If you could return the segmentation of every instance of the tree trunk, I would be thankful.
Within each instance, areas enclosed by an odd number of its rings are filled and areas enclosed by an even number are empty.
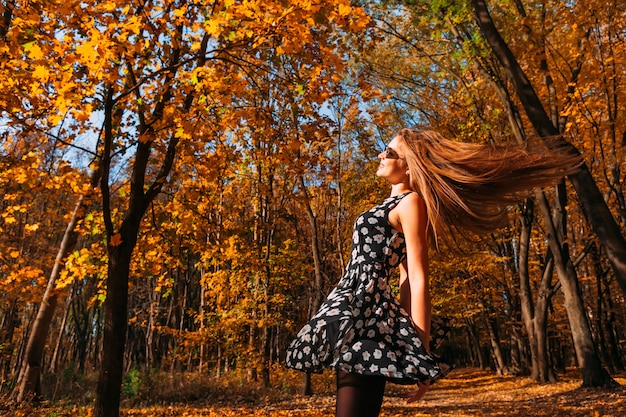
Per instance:
[[[602,266],[595,244],[592,242],[590,249],[592,265],[596,283],[596,299],[595,324],[595,333],[600,357],[603,363],[607,364],[607,366],[610,372],[615,372],[615,368],[612,359],[607,353],[608,351],[605,336],[604,322],[606,315],[604,311],[604,294],[603,285],[606,272]]]
[[[146,184],[146,176],[152,145],[152,140],[138,140],[130,181],[129,202],[120,227],[116,234],[113,224],[109,178],[114,137],[113,112],[115,103],[113,89],[109,88],[106,93],[104,109],[104,134],[100,186],[102,194],[103,215],[107,238],[108,261],[107,276],[107,293],[104,305],[104,334],[102,350],[102,358],[93,413],[93,417],[119,417],[119,412],[127,323],[127,313],[130,262],[136,243],[142,219],[149,205],[160,192],[170,173],[174,160],[178,139],[174,136],[170,137],[159,169],[152,184]],[[170,93],[167,89],[153,111],[152,120],[161,120],[165,105],[169,101]],[[152,132],[153,124],[147,125],[140,125],[138,135],[145,137],[147,132]],[[193,104],[190,95],[185,103],[185,109]],[[174,70],[168,77],[174,77]],[[175,53],[173,60],[178,61]]]
[[[626,243],[615,220],[612,215],[587,166],[584,164],[578,172],[569,176],[578,196],[583,211],[586,217],[604,248],[617,280],[622,290],[626,295]],[[491,47],[494,54],[501,63],[512,82],[523,105],[529,119],[540,136],[546,138],[559,136],[559,132],[547,114],[533,87],[512,52],[499,33],[489,13],[486,0],[471,0],[475,10],[475,17],[483,35]],[[559,143],[563,150],[575,154],[581,154],[575,147],[561,138]]]
[[[521,222],[521,230],[519,239],[518,258],[518,270],[520,278],[520,299],[522,318],[528,337],[531,360],[531,368],[530,370],[531,378],[536,379],[539,371],[537,338],[535,328],[535,314],[534,305],[532,298],[529,273],[528,269],[529,261],[529,249],[533,218],[534,218],[534,205],[532,199],[527,199],[520,216]]]
[[[528,375],[528,367],[523,365],[525,361],[524,356],[524,341],[525,339],[522,335],[522,326],[517,320],[511,327],[511,332],[509,345],[510,347],[510,355],[509,374],[515,376]]]
[[[550,301],[555,291],[551,284],[554,267],[554,259],[549,251],[547,258],[541,282],[537,292],[535,306],[534,328],[537,341],[537,374],[535,380],[539,382],[556,382],[556,377],[552,365],[549,359],[547,328]]]
[[[500,345],[500,341],[498,336],[497,325],[495,322],[495,319],[490,318],[488,313],[483,309],[484,322],[488,332],[490,343],[491,350],[493,358],[495,368],[497,375],[504,375],[506,372],[506,366]]]
[[[606,323],[608,338],[610,347],[611,357],[613,361],[615,368],[622,373],[625,369],[623,361],[623,352],[621,351],[620,342],[617,334],[617,330],[615,326],[615,314],[612,310],[609,314],[609,317]]]
[[[301,175],[299,179],[302,189],[303,201],[307,214],[311,231],[311,247],[313,256],[315,276],[312,301],[312,310],[317,312],[322,300],[322,281],[321,258],[319,248],[319,239],[318,234],[317,219],[312,209],[309,196],[305,184],[304,179]],[[310,374],[306,373],[303,379],[302,391],[304,395],[313,395]]]
[[[4,381],[8,379],[11,372],[11,360],[12,354],[10,353],[14,350],[12,341],[15,329],[18,325],[18,314],[17,299],[15,299],[10,303],[10,307],[4,311],[1,322],[0,331],[0,345],[3,346],[3,351],[9,352],[8,354],[0,356],[0,364],[1,368],[0,376],[0,380]]]
[[[472,364],[479,367],[481,369],[485,369],[485,362],[483,352],[480,344],[480,340],[477,334],[475,324],[472,318],[466,318],[466,327],[468,338],[470,343],[468,347],[471,353],[472,359]]]
[[[198,372],[201,373],[204,371],[204,367],[205,356],[207,356],[205,338],[206,331],[205,330],[205,317],[206,313],[205,300],[205,287],[204,276],[205,274],[204,269],[201,269],[200,274],[200,289],[199,322],[199,331],[202,336],[199,348],[199,357]],[[152,344],[151,340],[149,344]],[[219,369],[219,362],[218,367]]]
[[[72,315],[74,326],[74,336],[75,354],[74,359],[78,361],[78,368],[81,373],[84,371],[88,352],[88,347],[90,336],[93,331],[88,309],[86,302],[82,297],[71,297],[71,301],[73,314]],[[74,288],[74,292],[77,292],[76,288]]]
[[[552,219],[546,198],[541,192],[536,192],[547,229],[546,235],[554,258],[554,262],[561,285],[577,357],[578,364],[582,374],[584,387],[594,387],[614,385],[614,381],[602,366],[596,350],[580,293],[576,271],[567,251],[560,242],[559,236]]]
[[[256,382],[258,379],[257,365],[258,367],[258,354],[256,346],[256,343],[258,331],[258,317],[256,307],[252,307],[250,314],[250,324],[248,330],[248,338],[247,373],[249,382]],[[260,285],[258,276],[255,275],[253,285],[253,299],[258,301],[258,289]]]
[[[127,325],[128,283],[130,261],[136,241],[136,232],[130,229],[129,233],[122,233],[122,243],[118,246],[109,246],[109,259],[107,279],[107,294],[104,305],[104,334],[101,367],[97,387],[97,394],[93,417],[119,417],[119,411],[121,388],[124,367],[123,362],[125,346]],[[127,241],[123,239],[127,236]]]
[[[547,259],[543,276],[537,291],[535,303],[533,299],[530,286],[530,279],[528,269],[528,260],[531,231],[534,214],[534,201],[528,198],[521,214],[522,230],[520,235],[519,256],[520,294],[523,321],[527,331],[531,356],[531,378],[539,382],[551,382],[556,380],[548,359],[547,342],[546,336],[549,302],[554,293],[551,286],[553,259],[549,253]]]
[[[267,389],[271,386],[270,381],[271,376],[270,374],[271,352],[272,331],[270,326],[266,325],[263,327],[262,340],[262,367],[261,371],[263,387]]]
[[[222,361],[222,352],[221,343],[222,342],[218,341],[217,346],[217,357],[215,369],[215,376],[218,380],[219,379],[221,375]]]
[[[261,355],[262,359],[261,364],[262,380],[264,388],[270,387],[270,374],[271,352],[271,344],[272,334],[271,327],[268,323],[270,314],[269,307],[270,300],[273,295],[272,290],[272,270],[270,266],[271,258],[271,252],[274,239],[275,229],[275,225],[272,225],[267,234],[265,241],[264,272],[264,294],[263,319],[264,323],[262,335]]]
[[[63,236],[57,255],[48,280],[47,286],[34,323],[29,334],[21,370],[18,379],[16,400],[19,402],[32,397],[36,399],[41,395],[41,389],[40,380],[43,355],[51,324],[57,304],[59,292],[56,287],[56,282],[65,264],[65,260],[74,249],[78,236],[75,230],[77,224],[84,216],[86,195],[81,195],[76,204]],[[100,178],[100,169],[95,169],[90,177],[91,189],[95,187]]]
[[[521,300],[519,294],[515,289],[521,286],[520,282],[519,265],[514,260],[516,251],[512,242],[506,239],[503,234],[503,238],[492,238],[491,251],[504,260],[501,264],[504,288],[502,294],[504,319],[506,323],[510,323],[508,340],[505,343],[509,346],[508,357],[501,354],[502,358],[502,370],[508,374],[516,376],[528,374],[528,367],[521,366],[527,351],[525,347],[525,339],[522,335],[522,325]],[[498,335],[499,346],[503,345]],[[494,326],[497,326],[497,321],[493,320]],[[496,335],[500,334],[496,331]]]
[[[603,347],[606,353],[605,357],[613,372],[625,370],[622,360],[622,355],[619,351],[619,344],[617,341],[614,324],[615,320],[615,311],[611,294],[610,284],[607,280],[607,271],[603,268],[596,244],[593,241],[590,246],[590,253],[593,264],[594,271],[598,284],[598,310],[597,315],[599,336],[601,337]]]
[[[343,192],[342,181],[341,134],[340,135],[337,141],[337,153],[336,162],[337,170],[336,174],[337,182],[336,186],[337,196],[337,214],[335,222],[337,245],[337,251],[340,271],[345,271],[346,267],[344,259],[344,254],[342,230],[343,218]]]
[[[71,303],[74,292],[72,290],[67,298],[62,320],[60,325],[57,339],[55,344],[55,348],[50,362],[50,371],[54,373],[57,371],[58,362],[59,354],[63,340],[63,336],[65,329],[69,313],[71,307]]]

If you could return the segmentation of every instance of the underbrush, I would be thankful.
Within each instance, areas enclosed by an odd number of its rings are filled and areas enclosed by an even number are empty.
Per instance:
[[[127,374],[122,390],[124,406],[147,405],[158,405],[196,402],[218,404],[255,404],[279,401],[301,392],[302,382],[302,373],[287,370],[277,365],[270,371],[270,383],[267,387],[258,379],[252,381],[245,370],[236,370],[217,376],[211,373],[187,372],[160,372],[152,371]],[[330,371],[323,374],[312,376],[312,386],[316,393],[331,393],[334,389],[334,375]]]

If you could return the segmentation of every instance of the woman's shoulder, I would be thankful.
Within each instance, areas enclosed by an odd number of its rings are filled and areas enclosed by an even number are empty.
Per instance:
[[[403,196],[390,215],[390,221],[393,227],[404,233],[408,230],[420,230],[425,226],[419,226],[426,224],[427,218],[425,205],[421,196],[415,192],[410,192]]]
[[[399,214],[414,215],[424,210],[425,210],[425,204],[423,199],[419,193],[415,192],[409,192],[404,195],[398,203],[396,208]]]
[[[407,206],[418,205],[422,203],[423,203],[423,199],[420,195],[420,194],[414,191],[409,191],[411,192],[404,193],[399,195],[400,201],[399,199],[398,205],[403,205]]]

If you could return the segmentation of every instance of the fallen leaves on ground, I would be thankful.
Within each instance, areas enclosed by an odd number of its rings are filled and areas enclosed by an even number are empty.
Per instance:
[[[626,408],[626,376],[613,377],[621,385],[614,388],[582,388],[580,379],[575,371],[561,376],[559,382],[550,384],[539,384],[526,377],[496,376],[486,371],[471,369],[457,369],[446,378],[436,383],[420,402],[408,404],[403,396],[412,388],[389,384],[386,391],[381,417],[411,416],[420,417],[532,416],[543,417],[624,417]],[[127,417],[280,417],[329,417],[334,415],[334,392],[326,388],[323,393],[310,396],[297,395],[267,396],[258,393],[244,397],[239,393],[230,397],[222,395],[219,399],[215,398],[186,403],[128,408],[123,409],[121,415]],[[53,416],[84,417],[92,415],[88,407],[67,407],[61,408],[17,409],[11,417],[46,417]]]
[[[435,384],[419,404],[406,404],[401,396],[403,390],[390,390],[383,406],[382,416],[429,416],[446,417],[503,416],[588,417],[624,417],[626,408],[626,378],[615,378],[621,386],[607,389],[591,388],[580,388],[582,382],[574,374],[562,376],[559,382],[551,384],[539,384],[528,378],[493,375],[484,371],[470,370],[456,370],[447,378]]]

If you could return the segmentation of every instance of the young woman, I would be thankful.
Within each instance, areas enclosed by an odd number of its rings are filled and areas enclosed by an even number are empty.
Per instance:
[[[453,235],[445,232],[464,230],[480,234],[503,224],[507,218],[507,205],[523,198],[529,189],[554,183],[564,176],[575,172],[581,162],[578,156],[559,153],[555,151],[531,152],[517,146],[496,146],[471,144],[447,140],[434,131],[402,129],[379,156],[380,162],[376,175],[390,181],[391,197],[357,217],[354,225],[351,258],[344,275],[311,320],[300,331],[287,350],[286,363],[288,367],[307,372],[321,372],[324,367],[335,368],[337,375],[336,417],[357,417],[379,416],[386,381],[418,385],[408,396],[408,401],[418,401],[433,382],[445,375],[451,368],[432,353],[447,332],[441,321],[432,318],[428,276],[428,234],[448,241]],[[391,271],[397,267],[400,273],[400,300],[392,294],[388,281]]]

